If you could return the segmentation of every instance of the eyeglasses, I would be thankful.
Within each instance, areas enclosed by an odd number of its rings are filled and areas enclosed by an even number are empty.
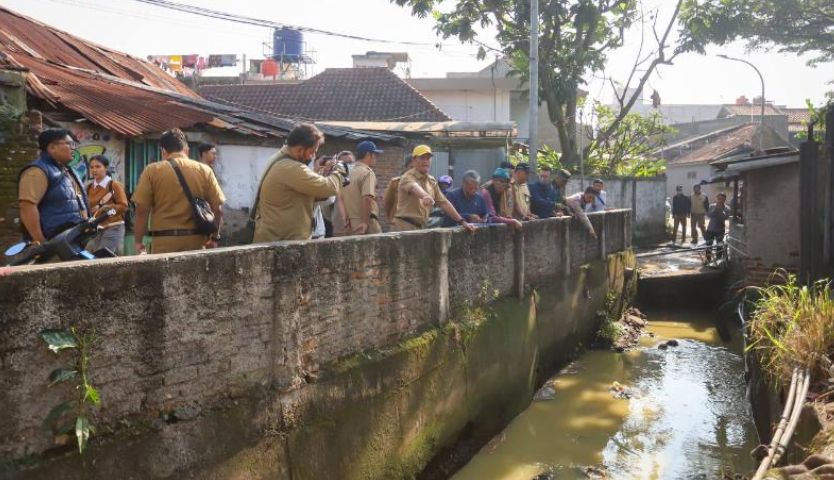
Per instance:
[[[73,141],[62,140],[54,142],[56,144],[69,146],[73,150],[77,148],[78,144]]]

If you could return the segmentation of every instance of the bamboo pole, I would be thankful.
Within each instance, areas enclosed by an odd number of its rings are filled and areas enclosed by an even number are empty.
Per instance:
[[[793,411],[793,406],[800,373],[798,368],[794,368],[791,379],[791,383],[788,392],[788,394],[778,426],[773,436],[770,444],[768,448],[768,455],[760,464],[751,480],[762,480],[771,464],[773,456],[784,432],[788,424],[790,415]]]

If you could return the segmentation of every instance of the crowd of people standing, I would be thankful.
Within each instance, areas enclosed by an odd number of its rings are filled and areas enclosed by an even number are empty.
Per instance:
[[[565,191],[571,173],[543,166],[538,172],[538,180],[528,182],[529,165],[503,163],[485,183],[477,171],[465,171],[457,188],[448,174],[436,179],[429,174],[434,153],[428,145],[417,145],[407,160],[402,173],[389,181],[382,199],[378,203],[375,167],[382,152],[371,140],[358,143],[355,154],[346,150],[334,156],[316,157],[325,137],[313,124],[299,124],[289,134],[285,144],[268,161],[250,213],[251,241],[256,242],[309,239],[334,236],[382,233],[381,202],[391,231],[406,231],[437,227],[460,226],[470,232],[483,225],[505,224],[517,229],[527,220],[568,215],[578,218],[593,238],[597,235],[585,213],[608,209],[603,181],[597,180],[583,192],[568,196]],[[198,147],[199,161],[190,160],[188,140],[182,131],[175,129],[164,132],[159,141],[163,160],[148,165],[141,174],[131,199],[135,207],[133,235],[135,253],[146,253],[145,236],[151,236],[151,253],[175,252],[217,247],[223,227],[223,208],[226,198],[212,168],[217,158],[216,146],[204,143]],[[109,160],[102,155],[89,159],[92,180],[85,186],[69,166],[75,144],[69,130],[49,129],[39,135],[40,157],[22,171],[19,178],[19,198],[25,238],[38,245],[70,225],[77,224],[107,208],[116,212],[100,225],[98,234],[88,245],[89,250],[104,248],[121,255],[129,204],[124,186],[109,176]]]
[[[706,245],[711,247],[715,243],[723,243],[726,230],[726,222],[730,217],[730,210],[726,203],[726,195],[722,193],[717,194],[715,203],[710,204],[708,197],[702,190],[701,184],[695,184],[693,188],[693,192],[691,196],[684,195],[682,185],[676,186],[676,193],[672,200],[672,210],[673,228],[672,245],[676,242],[678,229],[681,228],[681,244],[686,243],[686,236],[687,223],[690,223],[691,231],[691,244],[697,244],[699,240],[699,231],[703,237]]]

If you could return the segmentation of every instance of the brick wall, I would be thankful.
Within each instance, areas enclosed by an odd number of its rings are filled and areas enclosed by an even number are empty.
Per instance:
[[[72,325],[100,336],[91,356],[92,381],[99,387],[104,400],[93,421],[101,432],[123,429],[127,418],[131,424],[154,421],[164,412],[189,405],[208,410],[264,386],[283,392],[300,392],[330,365],[351,355],[392,345],[448,320],[459,304],[475,297],[485,284],[505,295],[567,277],[568,270],[630,247],[629,213],[621,210],[591,215],[601,239],[589,240],[579,222],[569,219],[548,219],[528,223],[517,233],[500,224],[468,234],[457,228],[334,239],[312,242],[286,242],[179,254],[139,256],[20,269],[0,279],[0,364],[4,370],[0,380],[0,458],[13,459],[42,452],[51,447],[51,436],[40,426],[48,410],[70,393],[65,386],[47,388],[47,374],[62,363],[37,337],[41,329]]]
[[[19,225],[13,222],[17,214],[17,181],[19,171],[38,156],[37,144],[34,136],[28,132],[28,121],[20,124],[0,124],[0,178],[0,251],[20,240]]]

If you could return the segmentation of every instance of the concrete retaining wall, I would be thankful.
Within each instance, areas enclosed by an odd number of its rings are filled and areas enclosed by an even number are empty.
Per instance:
[[[596,326],[591,318],[622,273],[622,257],[612,270],[608,255],[630,247],[630,213],[619,211],[590,215],[601,240],[590,240],[575,220],[552,219],[528,223],[520,233],[498,225],[469,234],[451,229],[310,242],[289,242],[174,255],[157,255],[30,268],[0,278],[0,364],[3,370],[0,383],[0,475],[30,478],[147,478],[230,478],[249,468],[257,478],[333,478],[389,478],[414,474],[443,446],[453,442],[467,424],[488,416],[490,404],[511,416],[530,399],[517,393],[534,389],[536,364],[548,364],[578,343],[566,338],[587,338]],[[66,447],[53,449],[53,436],[40,425],[51,407],[69,396],[68,386],[47,387],[48,372],[63,363],[37,337],[41,329],[72,325],[100,336],[91,356],[91,378],[104,398],[92,421],[99,432],[83,457]],[[469,322],[468,309],[484,288],[495,289],[510,303],[481,326]],[[530,287],[552,294],[529,296]],[[520,388],[510,388],[521,370]],[[526,346],[515,350],[513,336]],[[467,346],[467,342],[485,342],[478,348]]]
[[[666,176],[657,177],[608,177],[602,178],[607,195],[609,208],[627,208],[632,210],[633,226],[633,236],[635,241],[650,240],[656,240],[665,237],[666,215]],[[582,182],[580,177],[574,176],[568,184],[568,194],[576,193],[582,190]],[[594,178],[589,177],[584,180],[584,187],[590,186]]]

